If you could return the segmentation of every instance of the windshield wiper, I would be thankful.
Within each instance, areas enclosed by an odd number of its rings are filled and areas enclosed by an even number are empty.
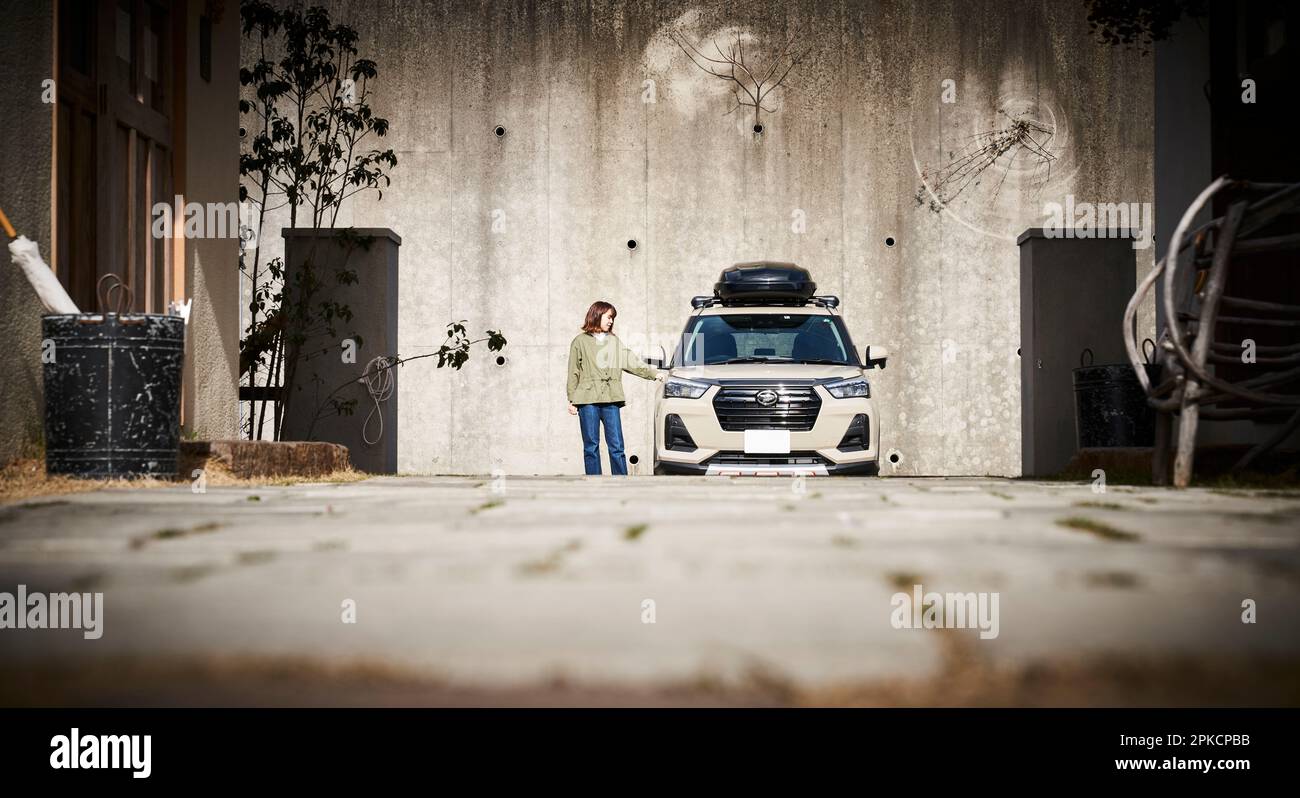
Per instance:
[[[789,358],[772,357],[764,356],[742,356],[728,359],[715,364],[757,363],[774,362],[789,361]]]
[[[825,359],[801,359],[796,362],[803,364],[832,365],[848,366],[853,365],[841,360]]]

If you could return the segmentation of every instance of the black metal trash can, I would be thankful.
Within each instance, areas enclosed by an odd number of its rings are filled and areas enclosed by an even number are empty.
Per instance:
[[[1073,376],[1076,405],[1076,428],[1079,448],[1138,447],[1150,447],[1154,444],[1155,412],[1147,403],[1146,396],[1130,363],[1089,366],[1074,369]],[[1144,367],[1152,384],[1158,383],[1161,366],[1147,363]]]
[[[81,477],[174,476],[177,472],[181,387],[184,351],[185,320],[179,316],[151,314],[83,314],[43,316],[46,462],[47,473]]]

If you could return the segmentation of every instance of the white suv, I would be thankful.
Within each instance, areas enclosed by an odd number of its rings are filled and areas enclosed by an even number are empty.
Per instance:
[[[868,347],[860,361],[838,310],[838,297],[814,295],[816,286],[806,270],[789,263],[757,262],[738,264],[724,270],[712,297],[698,297],[670,364],[654,363],[669,370],[655,405],[655,474],[675,473],[721,475],[878,474],[879,424],[872,403],[866,369],[885,366],[887,354],[881,347]]]

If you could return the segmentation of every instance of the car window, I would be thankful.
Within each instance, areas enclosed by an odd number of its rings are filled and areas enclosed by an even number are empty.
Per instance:
[[[699,316],[690,321],[674,358],[675,362],[687,365],[714,365],[737,359],[770,360],[774,362],[827,361],[852,365],[852,351],[836,317],[825,315],[766,313]]]

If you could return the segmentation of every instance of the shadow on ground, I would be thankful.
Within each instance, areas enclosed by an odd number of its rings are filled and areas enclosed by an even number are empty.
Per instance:
[[[767,667],[754,665],[740,684],[726,684],[705,674],[693,681],[652,686],[572,683],[561,676],[528,686],[498,687],[455,684],[371,662],[332,667],[308,660],[234,658],[201,662],[112,659],[78,667],[0,666],[0,706],[124,707],[309,706],[387,707],[1195,707],[1300,707],[1300,661],[1287,658],[1144,658],[1105,656],[1074,662],[1038,661],[1016,666],[994,666],[957,634],[942,632],[943,666],[929,678],[878,680],[805,689]]]

